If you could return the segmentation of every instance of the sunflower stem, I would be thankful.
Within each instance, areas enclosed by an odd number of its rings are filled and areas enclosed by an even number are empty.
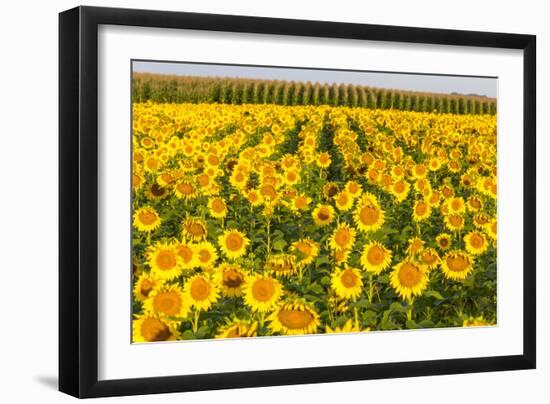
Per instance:
[[[250,204],[249,209],[249,229],[250,233],[252,233],[254,221],[253,216],[253,208],[252,204]]]
[[[267,223],[267,254],[270,255],[271,253],[271,221],[270,219],[266,219]]]
[[[412,320],[413,310],[413,303],[414,301],[412,297],[411,297],[407,299],[408,303],[407,312],[407,320],[411,321]]]
[[[354,309],[355,328],[358,330],[359,330],[359,320],[358,309],[356,305],[354,308]]]
[[[198,325],[200,312],[199,310],[195,310],[194,313],[194,318],[192,322],[192,325],[193,333],[196,334],[198,330]]]
[[[368,297],[369,305],[373,304],[372,303],[374,290],[373,289],[373,277],[372,273],[369,273],[369,286]]]
[[[258,318],[259,326],[261,329],[264,325],[265,319],[265,314],[264,312],[259,312],[258,314]]]
[[[379,292],[379,288],[376,288],[374,289],[376,292],[379,303],[382,303],[381,297]]]

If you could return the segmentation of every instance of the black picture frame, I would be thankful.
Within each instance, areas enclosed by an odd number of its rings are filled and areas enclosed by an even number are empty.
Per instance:
[[[59,14],[59,288],[59,390],[79,398],[283,385],[494,371],[535,368],[536,364],[536,154],[536,36],[527,35],[314,21],[143,10],[78,7]],[[524,68],[523,89],[523,140],[524,144],[523,235],[523,353],[519,355],[340,366],[192,375],[99,381],[97,376],[98,366],[98,61],[98,26],[102,24],[148,27],[202,30],[399,42],[518,49],[523,51]]]

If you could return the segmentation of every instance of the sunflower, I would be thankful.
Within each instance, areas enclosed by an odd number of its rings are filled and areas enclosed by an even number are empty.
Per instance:
[[[357,225],[360,230],[366,232],[372,232],[378,230],[383,224],[385,220],[384,211],[380,207],[375,197],[370,194],[366,193],[364,195],[358,204],[354,218]]]
[[[440,206],[441,200],[441,195],[439,192],[439,191],[432,190],[430,194],[428,195],[426,200],[429,205],[433,208],[436,208]]]
[[[390,170],[390,174],[392,177],[393,178],[398,180],[403,178],[405,175],[405,170],[399,165],[394,165]]]
[[[216,284],[206,275],[199,274],[193,276],[185,281],[184,292],[191,306],[198,310],[203,310],[207,311],[219,298],[219,290]]]
[[[202,195],[210,197],[211,196],[215,195],[219,195],[221,192],[221,186],[216,180],[212,180],[212,182],[207,186],[201,186],[200,191]]]
[[[146,149],[150,149],[154,147],[155,143],[154,140],[147,136],[145,136],[141,139],[140,144],[141,146]]]
[[[156,210],[152,207],[148,206],[144,206],[137,210],[134,214],[133,219],[134,217],[133,223],[134,227],[143,232],[149,232],[155,230],[159,228],[161,224],[161,220]]]
[[[184,294],[182,289],[177,285],[165,285],[154,289],[149,295],[144,304],[144,311],[148,313],[153,313],[162,316],[185,318],[189,312],[189,305]]]
[[[142,272],[136,281],[133,290],[133,294],[136,300],[141,301],[146,300],[151,292],[158,284],[158,281],[150,273]]]
[[[281,276],[289,276],[295,274],[297,269],[296,256],[291,254],[275,254],[267,257],[265,264],[265,269],[268,273]]]
[[[343,264],[347,262],[349,258],[350,252],[350,250],[347,250],[342,249],[338,250],[333,250],[332,255],[336,264]]]
[[[433,248],[425,248],[427,249],[423,249],[420,255],[420,259],[422,263],[423,264],[430,270],[434,269],[439,263],[440,259],[439,255],[435,249]]]
[[[314,241],[306,238],[307,239],[301,239],[292,243],[291,247],[291,251],[297,256],[297,266],[304,266],[310,264],[314,261],[317,256],[319,252],[319,248],[318,244]]]
[[[194,244],[183,242],[185,243],[176,243],[174,246],[174,250],[181,260],[181,265],[182,269],[191,269],[198,266],[198,255],[195,248]]]
[[[153,183],[145,193],[148,200],[160,200],[167,196],[169,192],[167,188],[163,187],[156,183]]]
[[[461,197],[454,197],[446,200],[445,205],[448,210],[449,213],[459,215],[464,213],[466,209],[466,205],[463,198]]]
[[[428,167],[430,171],[434,172],[440,169],[442,165],[442,163],[440,159],[436,157],[434,157],[429,160],[429,164]]]
[[[482,232],[476,231],[470,231],[464,238],[466,249],[470,254],[475,255],[480,255],[486,252],[488,247],[488,241],[486,236]]]
[[[179,322],[176,322],[161,318],[157,315],[151,314],[145,314],[137,316],[132,323],[132,342],[136,343],[143,342],[149,342],[172,341],[180,339],[180,335],[178,331]]]
[[[150,157],[146,158],[144,167],[145,171],[151,173],[155,173],[161,168],[161,164],[160,160],[153,157]]]
[[[245,196],[251,206],[255,207],[261,205],[263,201],[263,199],[259,191],[255,189],[249,189],[249,190],[245,192]]]
[[[137,257],[134,257],[132,261],[132,267],[131,265],[132,271],[131,269],[132,275],[135,279],[136,278],[140,276],[144,271],[144,267],[143,265]]]
[[[326,182],[323,187],[323,193],[325,197],[330,199],[337,195],[339,191],[339,186],[337,183],[333,182]]]
[[[380,184],[383,190],[384,189],[386,192],[389,188],[393,183],[393,178],[388,174],[382,174],[382,175],[380,178]]]
[[[268,201],[264,206],[262,210],[262,215],[267,218],[273,215],[274,211],[276,205],[273,203]]]
[[[451,231],[457,231],[461,230],[464,226],[464,217],[458,214],[454,214],[450,215],[446,215],[444,219],[446,227]]]
[[[410,255],[414,255],[420,252],[424,249],[425,242],[421,239],[417,237],[415,237],[408,240],[408,246],[406,252]]]
[[[213,244],[207,241],[205,241],[200,243],[195,246],[195,250],[197,258],[197,264],[202,268],[208,268],[212,266],[218,258],[217,250]]]
[[[403,300],[409,300],[414,296],[420,296],[426,288],[429,280],[425,267],[407,259],[399,263],[395,266],[393,271],[390,276],[390,283],[391,285]]]
[[[294,156],[291,154],[285,154],[285,155],[281,157],[281,166],[286,170],[293,168],[295,168],[298,164],[298,159]]]
[[[491,220],[490,216],[483,212],[478,212],[480,213],[475,214],[473,218],[473,222],[475,227],[479,229],[484,229],[489,222],[491,222]]]
[[[218,328],[215,338],[234,338],[253,337],[257,337],[257,332],[258,324],[256,321],[233,319],[234,320],[229,320],[222,326]]]
[[[459,160],[463,156],[462,152],[459,148],[455,148],[450,151],[450,158],[452,158],[454,160]]]
[[[459,250],[455,250],[446,254],[441,261],[441,269],[446,278],[454,280],[463,280],[470,274],[473,269],[473,259],[470,255],[463,251]]]
[[[199,218],[188,218],[183,221],[182,226],[182,235],[185,239],[196,242],[200,241],[205,240],[208,233],[207,226],[205,222]]]
[[[449,172],[450,170],[452,173],[456,173],[460,172],[461,168],[460,164],[458,161],[452,160],[448,163]]]
[[[240,296],[246,279],[247,273],[241,266],[227,263],[223,263],[216,268],[213,279],[221,286],[221,290],[224,295],[228,297]]]
[[[444,251],[449,249],[450,248],[452,243],[452,236],[446,233],[440,233],[436,238],[435,240],[439,248]]]
[[[432,187],[431,186],[430,182],[426,178],[422,178],[415,181],[414,185],[414,189],[420,194],[424,195],[427,193],[431,192]]]
[[[494,325],[494,324],[488,321],[481,315],[482,316],[475,317],[471,316],[464,318],[463,323],[463,327],[472,327],[489,326]]]
[[[156,245],[150,246],[146,249],[147,262],[151,269],[151,274],[162,281],[167,280],[171,280],[177,277],[181,274],[182,264],[180,257],[176,252],[174,246],[166,243],[157,243]]]
[[[445,184],[446,185],[441,186],[440,191],[442,195],[445,199],[448,199],[454,197],[455,192],[453,187],[449,185]]]
[[[320,168],[328,168],[330,165],[332,161],[329,153],[327,152],[323,152],[319,154],[317,158],[316,163]]]
[[[134,192],[136,192],[140,190],[144,184],[145,182],[145,180],[141,174],[137,172],[133,172],[132,175],[132,188]]]
[[[366,328],[362,330],[358,326],[353,320],[349,319],[348,319],[345,324],[341,327],[335,327],[334,329],[327,325],[325,328],[325,332],[328,334],[339,333],[347,333],[366,332],[370,331],[370,328]]]
[[[290,205],[291,210],[295,212],[299,212],[307,209],[311,200],[312,199],[303,194],[298,194],[291,200]]]
[[[338,297],[345,299],[350,299],[354,300],[361,295],[363,284],[360,271],[357,269],[349,267],[345,267],[337,270],[331,275],[331,287]]]
[[[345,190],[354,198],[356,198],[360,196],[363,190],[361,184],[356,181],[349,181],[346,183]]]
[[[484,227],[486,231],[488,236],[494,241],[496,241],[497,237],[497,220],[495,219],[493,219],[487,223]]]
[[[216,155],[214,153],[210,153],[205,160],[206,164],[213,167],[218,167],[221,162],[220,158]]]
[[[468,198],[467,203],[467,207],[470,212],[475,213],[483,209],[483,201],[478,196],[474,195],[473,195]]]
[[[188,141],[185,141],[185,140],[181,142],[181,148],[184,155],[188,157],[192,157],[196,152],[197,149],[198,151],[198,146],[196,146],[192,140],[188,139],[185,139]]]
[[[249,179],[248,174],[244,169],[240,169],[240,170],[235,169],[232,173],[230,177],[230,184],[234,187],[238,189],[245,189]]]
[[[380,176],[380,172],[376,169],[375,168],[371,168],[367,171],[366,176],[370,183],[376,184],[378,181]]]
[[[337,250],[344,249],[344,250],[352,248],[355,241],[356,231],[346,223],[342,221],[342,223],[338,225],[332,234],[330,241],[330,248]]]
[[[174,136],[171,136],[167,143],[167,147],[171,150],[172,154],[175,154],[179,152],[183,147],[184,143],[184,139],[180,139],[177,135],[172,135]],[[169,129],[169,128],[168,124],[163,128]],[[167,138],[163,136],[164,140],[165,139]],[[190,139],[185,139],[188,140]]]
[[[401,179],[399,180],[394,182],[390,187],[390,192],[398,202],[401,202],[406,199],[410,189],[410,184],[406,181]]]
[[[197,195],[195,187],[191,181],[183,179],[183,180],[178,181],[174,187],[174,192],[177,197],[184,200],[194,199]]]
[[[426,220],[430,217],[431,213],[431,207],[426,201],[422,200],[419,200],[415,202],[413,209],[413,221],[418,222]]]
[[[260,194],[263,199],[267,202],[274,202],[278,200],[279,195],[276,188],[273,185],[269,184],[262,184],[260,188]]]
[[[283,182],[288,186],[293,186],[300,182],[300,173],[294,169],[290,169],[285,172],[283,178]]]
[[[264,313],[271,311],[276,305],[283,293],[282,285],[278,280],[269,276],[264,276],[256,274],[248,277],[244,290],[244,303],[252,309],[252,310]]]
[[[245,254],[248,245],[250,241],[245,234],[235,229],[227,230],[222,234],[218,237],[218,242],[222,251],[227,258],[231,259],[235,259],[239,258]]]
[[[476,183],[478,191],[485,195],[493,198],[496,197],[496,184],[493,178],[487,177],[479,177],[477,184]]]
[[[346,211],[350,210],[353,206],[354,202],[354,198],[353,197],[348,191],[344,190],[335,195],[334,198],[336,207],[341,211]]]
[[[318,314],[312,305],[300,302],[287,302],[283,303],[270,315],[268,319],[270,322],[269,327],[272,332],[276,333],[280,333],[284,335],[290,335],[311,334],[315,333],[320,323]]]
[[[334,220],[335,214],[334,208],[330,205],[324,205],[320,204],[312,211],[312,216],[315,223],[319,226],[325,226],[329,224]]]
[[[208,204],[209,213],[212,217],[220,219],[225,218],[227,214],[228,210],[227,206],[223,198],[219,197],[217,197],[209,199]]]
[[[380,274],[384,270],[390,266],[392,258],[392,252],[386,248],[379,242],[374,241],[365,245],[361,257],[360,261],[363,268],[367,271],[372,272],[376,274]]]
[[[365,166],[369,166],[373,163],[374,159],[374,158],[373,154],[369,152],[365,152],[359,156],[359,158],[361,162]]]
[[[461,174],[460,180],[461,184],[465,187],[469,188],[475,185],[474,178],[473,180],[472,176],[467,173],[466,173],[462,175]]]
[[[415,165],[412,171],[412,174],[414,178],[419,179],[425,178],[428,172],[428,171],[427,167],[423,164],[418,164],[416,165]]]
[[[327,306],[333,313],[342,314],[348,313],[350,310],[349,300],[339,298],[332,290],[329,290],[329,293],[327,297]]]

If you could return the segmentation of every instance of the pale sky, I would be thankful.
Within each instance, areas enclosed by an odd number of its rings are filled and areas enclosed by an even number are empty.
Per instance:
[[[133,61],[133,68],[134,72],[142,72],[194,76],[207,76],[241,78],[258,79],[270,79],[307,82],[336,83],[353,84],[392,89],[427,92],[444,93],[478,94],[493,97],[497,97],[497,79],[492,77],[448,76],[443,75],[369,72],[292,68],[202,64],[177,62],[163,62]]]

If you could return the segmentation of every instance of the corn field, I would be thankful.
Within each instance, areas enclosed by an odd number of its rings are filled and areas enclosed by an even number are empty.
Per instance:
[[[358,85],[309,83],[282,81],[213,78],[157,75],[146,73],[135,73],[132,82],[133,100],[139,102],[153,101],[159,103],[212,103],[240,105],[245,104],[271,104],[291,106],[302,105],[323,105],[357,107],[372,109],[390,109],[406,111],[447,113],[458,114],[496,114],[496,100],[491,98],[476,96],[447,95],[372,88]]]

